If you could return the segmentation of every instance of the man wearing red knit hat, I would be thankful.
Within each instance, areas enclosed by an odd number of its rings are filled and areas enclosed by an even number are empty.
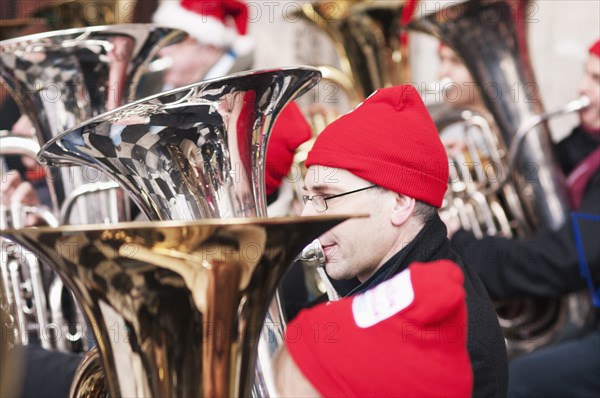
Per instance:
[[[247,35],[248,23],[248,6],[244,1],[236,0],[184,0],[178,1],[166,0],[161,2],[153,17],[154,22],[161,25],[183,29],[190,34],[189,38],[180,43],[163,48],[160,52],[160,56],[171,60],[171,66],[165,72],[164,77],[165,89],[179,87],[199,81],[222,76],[234,72],[249,69],[252,63],[253,39]]]
[[[284,345],[275,360],[276,384],[279,393],[283,396],[363,397],[377,396],[394,397],[470,397],[473,389],[472,367],[466,347],[467,331],[467,314],[462,273],[457,265],[446,259],[428,264],[413,263],[403,271],[372,289],[349,298],[303,311],[287,326]]]
[[[558,298],[568,293],[580,291],[587,288],[591,291],[594,305],[600,308],[600,246],[598,242],[600,235],[600,175],[600,39],[591,46],[578,93],[588,97],[590,105],[579,113],[580,123],[567,138],[557,144],[556,153],[561,166],[567,177],[567,192],[571,201],[571,209],[589,220],[574,218],[556,231],[542,228],[534,235],[524,240],[514,240],[495,237],[487,237],[478,241],[469,231],[460,230],[452,236],[452,244],[461,257],[474,264],[479,275],[491,296],[498,299],[521,297],[537,297]],[[576,339],[559,343],[518,358],[510,363],[508,397],[554,396],[600,396],[600,316],[596,316],[596,325]]]
[[[303,215],[354,213],[366,213],[371,217],[347,221],[327,232],[319,238],[326,257],[326,272],[334,279],[348,279],[357,277],[361,284],[348,295],[364,292],[403,271],[411,263],[450,259],[463,269],[469,322],[467,346],[473,367],[474,383],[473,396],[505,396],[507,372],[504,341],[493,306],[481,282],[472,269],[462,261],[450,247],[445,226],[436,214],[448,185],[448,160],[434,124],[416,90],[408,85],[378,90],[352,111],[331,124],[319,135],[306,161],[308,168],[304,187],[306,204]],[[388,344],[400,344],[401,336]]]
[[[178,88],[204,80],[220,77],[232,73],[250,69],[253,62],[254,39],[248,34],[248,4],[242,0],[161,0],[152,17],[153,22],[159,25],[184,30],[190,35],[181,42],[162,48],[159,52],[160,60],[158,70],[145,74],[139,85],[137,97],[144,97],[171,89]]]

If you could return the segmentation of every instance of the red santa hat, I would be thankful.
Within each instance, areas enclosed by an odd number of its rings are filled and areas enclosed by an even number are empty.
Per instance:
[[[185,30],[195,39],[204,44],[231,49],[238,55],[247,55],[252,51],[254,44],[252,38],[247,35],[248,23],[248,7],[244,1],[236,0],[162,0],[153,17],[153,21],[158,24]]]
[[[600,40],[598,40],[589,48],[589,52],[590,54],[600,58]]]
[[[473,373],[467,349],[467,312],[462,272],[458,266],[449,260],[442,260],[430,263],[414,263],[401,273],[362,294],[302,311],[286,328],[285,345],[299,369],[321,395],[327,397],[367,396],[404,397],[471,397],[473,383]]]
[[[306,160],[306,166],[318,165],[344,169],[370,182],[398,193],[406,195],[436,207],[440,207],[448,185],[449,169],[447,156],[436,127],[417,91],[411,85],[403,85],[378,90],[352,111],[333,122],[318,137]]]
[[[308,123],[296,103],[290,102],[282,111],[275,122],[268,144],[266,159],[266,168],[265,179],[267,195],[274,193],[279,187],[284,179],[288,174],[291,168],[296,149],[303,143],[310,139],[312,135],[312,131]]]

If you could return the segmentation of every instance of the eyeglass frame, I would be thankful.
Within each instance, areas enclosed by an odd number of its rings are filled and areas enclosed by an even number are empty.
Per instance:
[[[327,211],[328,207],[327,200],[336,198],[363,191],[374,188],[379,186],[374,184],[370,186],[347,192],[339,194],[326,196],[327,195],[311,195],[313,196],[305,195],[301,195],[302,201],[303,199],[304,204],[307,204],[309,200],[312,201],[314,207],[317,212],[321,213]],[[313,199],[316,197],[323,199],[324,209],[322,210],[318,210]]]

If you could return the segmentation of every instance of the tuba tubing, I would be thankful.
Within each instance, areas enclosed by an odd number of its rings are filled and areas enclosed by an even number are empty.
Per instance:
[[[571,113],[580,111],[586,108],[590,105],[590,99],[586,96],[581,96],[580,98],[573,100],[556,110],[533,116],[520,127],[517,131],[509,149],[508,157],[509,161],[507,176],[500,185],[501,186],[505,184],[515,169],[520,153],[523,149],[526,137],[530,132],[535,131],[534,128],[540,124],[552,118]]]
[[[316,239],[304,248],[300,256],[295,260],[299,261],[306,266],[315,268],[323,284],[329,301],[336,301],[341,298],[326,273],[325,269],[326,261],[326,257],[319,239]]]

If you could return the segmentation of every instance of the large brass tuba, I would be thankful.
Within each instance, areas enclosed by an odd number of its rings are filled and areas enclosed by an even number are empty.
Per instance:
[[[0,41],[0,78],[20,106],[22,113],[31,118],[37,137],[28,138],[7,134],[0,135],[0,156],[17,155],[35,158],[41,145],[65,130],[93,116],[132,100],[142,67],[149,62],[159,47],[183,37],[183,32],[149,25],[129,24],[57,31]],[[5,258],[1,270],[7,303],[14,313],[22,343],[27,343],[29,334],[35,334],[44,347],[68,351],[82,349],[81,320],[71,321],[63,319],[67,312],[76,312],[76,305],[72,302],[69,308],[65,308],[65,293],[60,279],[56,278],[51,283],[44,283],[50,278],[33,256],[23,256],[19,259]],[[48,221],[49,225],[63,224],[71,222],[116,222],[128,219],[128,204],[123,194],[113,182],[102,182],[99,173],[90,173],[90,169],[73,168],[62,174],[56,169],[49,172],[48,184],[54,205],[50,212],[35,210],[38,214],[52,215],[59,220]],[[30,209],[20,207],[16,203],[8,209],[2,209],[2,220],[9,223],[2,226],[17,228],[22,225],[21,213]]]
[[[485,116],[462,111],[457,112],[455,117],[450,117],[449,124],[463,119],[472,125],[480,124],[479,133],[467,141],[467,150],[459,161],[468,163],[465,173],[479,173],[480,181],[486,181],[486,185],[465,185],[465,179],[457,179],[456,184],[451,184],[448,208],[462,214],[463,224],[480,229],[475,233],[511,236],[524,236],[541,226],[557,229],[564,224],[568,208],[564,195],[563,176],[554,159],[550,135],[544,118],[538,118],[544,113],[527,50],[525,16],[526,1],[484,0],[456,4],[411,23],[410,27],[436,36],[459,54],[475,79],[494,123],[488,124]],[[569,301],[580,299],[574,296],[560,300],[532,299],[496,303],[500,321],[508,342],[509,355],[515,355],[535,349],[552,341],[559,336],[564,325],[570,322],[580,323],[580,313],[568,310]],[[468,200],[472,207],[464,205]]]
[[[118,224],[111,226],[70,226],[2,231],[3,235],[27,248],[50,263],[74,292],[90,321],[100,349],[105,384],[110,396],[177,397],[246,397],[250,395],[257,352],[258,339],[268,306],[278,283],[290,263],[306,244],[347,217],[341,216],[278,219],[210,220],[191,222],[161,222]],[[93,384],[89,390],[81,392],[81,396],[96,397],[103,389]]]
[[[214,218],[266,217],[266,197],[264,183],[266,150],[271,127],[284,105],[319,82],[320,75],[316,69],[305,67],[243,73],[195,84],[149,97],[98,116],[64,133],[47,143],[40,153],[40,161],[55,165],[79,164],[96,168],[106,173],[123,186],[145,214],[152,220],[192,220]],[[259,346],[260,363],[258,367],[253,392],[255,396],[274,395],[270,366],[271,355],[282,339],[284,320],[277,295],[269,310],[269,327],[265,326]]]
[[[320,3],[305,3],[298,12],[299,16],[319,28],[331,38],[340,61],[340,67],[344,79],[337,79],[332,75],[333,80],[349,80],[353,83],[356,96],[360,100],[379,88],[400,84],[409,80],[407,65],[407,61],[401,53],[400,42],[400,19],[404,0],[389,0],[383,1],[375,0],[331,1]]]

